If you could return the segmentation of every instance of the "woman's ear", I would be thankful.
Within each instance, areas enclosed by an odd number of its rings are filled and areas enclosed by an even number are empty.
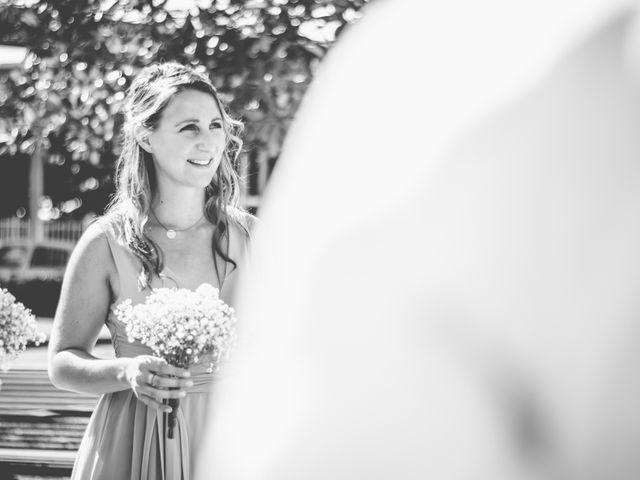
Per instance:
[[[136,140],[142,149],[149,153],[153,153],[152,151],[152,147],[149,141],[149,130],[141,126],[138,126],[135,131],[135,136]]]

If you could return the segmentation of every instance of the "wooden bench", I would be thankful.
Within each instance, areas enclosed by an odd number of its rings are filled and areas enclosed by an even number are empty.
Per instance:
[[[0,440],[0,468],[16,471],[21,468],[42,467],[47,469],[68,472],[72,467],[76,452],[91,414],[99,397],[90,395],[60,390],[53,386],[49,380],[46,370],[42,367],[21,366],[5,372],[0,371]]]
[[[5,372],[0,371],[0,379],[3,383],[0,387],[0,415],[21,415],[28,414],[40,416],[64,412],[86,412],[90,414],[94,409],[99,397],[92,395],[60,390],[51,384],[46,370],[41,367],[33,367],[23,366],[19,368],[13,368]]]

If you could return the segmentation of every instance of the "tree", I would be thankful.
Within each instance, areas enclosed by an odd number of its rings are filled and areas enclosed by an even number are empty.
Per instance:
[[[30,50],[22,68],[5,73],[0,80],[0,154],[40,154],[46,165],[45,177],[59,181],[45,184],[45,194],[52,198],[51,218],[80,217],[90,211],[101,211],[113,188],[111,176],[114,161],[118,154],[118,134],[122,121],[119,111],[126,87],[141,68],[151,62],[173,60],[190,64],[208,73],[234,115],[246,122],[244,155],[249,165],[248,172],[268,172],[264,162],[275,162],[287,130],[317,65],[341,29],[359,17],[361,8],[368,0],[130,0],[21,0],[0,6],[0,43],[27,46]],[[249,177],[250,193],[259,194],[264,180]]]

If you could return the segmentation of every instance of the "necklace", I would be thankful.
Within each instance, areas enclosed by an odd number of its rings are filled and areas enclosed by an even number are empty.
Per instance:
[[[199,225],[204,216],[203,214],[195,223],[188,227],[181,229],[169,228],[164,225],[157,217],[154,211],[150,210],[154,218],[157,222],[165,231],[166,235],[168,239],[172,239],[176,238],[177,234],[181,232],[185,232],[192,229],[198,225]]]

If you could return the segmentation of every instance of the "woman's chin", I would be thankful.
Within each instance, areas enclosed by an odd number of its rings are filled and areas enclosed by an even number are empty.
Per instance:
[[[217,169],[209,167],[205,169],[203,167],[196,172],[192,172],[189,176],[188,182],[189,184],[199,188],[204,188],[211,184],[215,176]]]

